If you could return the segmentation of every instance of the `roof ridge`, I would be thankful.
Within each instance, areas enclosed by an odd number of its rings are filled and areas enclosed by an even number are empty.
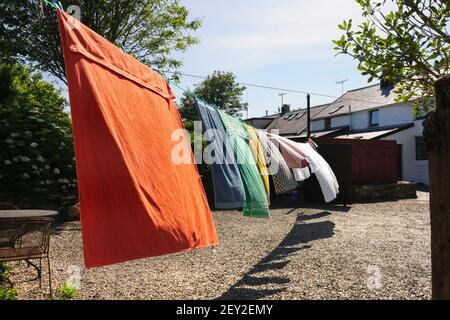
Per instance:
[[[379,86],[380,84],[381,83],[376,83],[378,84],[369,85],[362,87],[354,89],[349,90],[343,95],[341,97],[350,92],[353,92],[358,91],[364,89],[371,88],[369,87]]]
[[[324,104],[318,105],[310,107],[310,109],[322,107],[328,106],[332,103],[326,103]],[[306,111],[307,109],[307,107],[303,107],[305,108],[301,108],[290,111],[289,113],[292,113],[302,111]]]

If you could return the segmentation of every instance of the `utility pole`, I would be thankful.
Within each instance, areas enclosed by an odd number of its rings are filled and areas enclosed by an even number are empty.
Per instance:
[[[311,122],[310,107],[311,109],[310,95],[311,94],[307,93],[307,137],[309,140],[311,133]]]
[[[344,83],[350,80],[348,79],[344,79],[346,80],[337,81],[336,84],[340,84],[341,85],[342,93],[341,95],[344,95]]]
[[[352,108],[350,104],[349,107],[349,130],[351,133],[352,129],[352,121],[351,123],[352,117]]]

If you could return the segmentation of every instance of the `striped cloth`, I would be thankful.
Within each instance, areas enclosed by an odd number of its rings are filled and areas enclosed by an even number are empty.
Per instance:
[[[256,130],[257,134],[262,146],[264,153],[268,170],[268,174],[271,175],[274,183],[275,192],[277,195],[284,194],[288,193],[297,189],[298,188],[298,184],[294,176],[292,170],[288,166],[281,153],[275,144],[270,140],[265,131],[261,130]]]

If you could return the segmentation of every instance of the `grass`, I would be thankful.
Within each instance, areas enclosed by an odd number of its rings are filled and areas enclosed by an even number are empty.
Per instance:
[[[5,262],[0,262],[0,300],[16,300],[17,298],[17,292],[15,288],[8,288],[4,287],[4,284],[7,280],[8,274],[12,271],[12,267],[8,266]]]
[[[59,296],[59,300],[71,300],[77,297],[78,295],[78,291],[74,284],[65,283],[64,284],[59,290],[60,294]]]

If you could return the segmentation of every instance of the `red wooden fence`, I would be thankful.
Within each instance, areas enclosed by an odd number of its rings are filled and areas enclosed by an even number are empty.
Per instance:
[[[339,139],[325,138],[315,139],[320,148],[320,144],[348,144],[352,146],[352,178],[353,184],[395,183],[398,181],[399,159],[399,151],[395,141],[373,140]]]

